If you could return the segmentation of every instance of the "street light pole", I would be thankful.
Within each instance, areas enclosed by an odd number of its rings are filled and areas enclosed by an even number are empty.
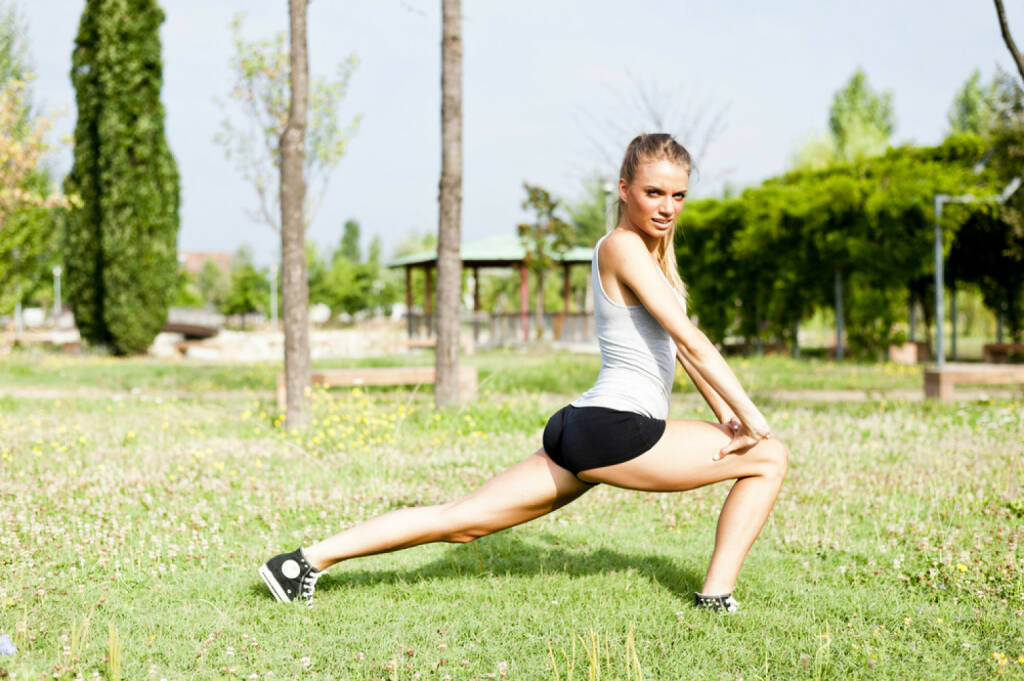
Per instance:
[[[945,364],[943,341],[944,311],[943,268],[944,262],[941,226],[942,206],[946,203],[959,203],[963,204],[986,201],[994,201],[1003,205],[1016,191],[1021,185],[1022,181],[1019,176],[1013,178],[999,195],[978,198],[971,194],[956,196],[952,196],[944,194],[936,194],[934,198],[934,238],[935,260],[935,308],[936,330],[936,366],[941,369]],[[954,341],[954,359],[955,357],[955,338]]]
[[[943,268],[944,264],[943,251],[943,242],[941,228],[942,207],[945,202],[950,201],[953,197],[938,193],[934,198],[934,247],[935,269],[935,309],[936,331],[936,357],[937,367],[941,369],[945,363],[943,342],[944,308]]]

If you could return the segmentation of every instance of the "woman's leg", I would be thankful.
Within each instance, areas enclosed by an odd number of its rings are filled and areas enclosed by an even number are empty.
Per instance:
[[[650,450],[631,460],[618,464],[583,471],[578,475],[585,481],[606,483],[625,488],[652,491],[682,491],[729,479],[737,479],[724,504],[719,517],[714,549],[702,590],[706,594],[724,594],[733,591],[743,561],[772,509],[787,470],[787,449],[776,439],[764,440],[740,455],[730,455],[716,462],[712,457],[731,440],[727,427],[707,422],[690,420],[669,420],[663,437]]]
[[[331,537],[303,549],[305,557],[315,569],[322,570],[345,559],[397,550],[431,542],[466,542],[527,521],[548,513],[576,499],[591,487],[553,462],[542,449],[490,480],[468,496],[456,501],[433,506],[398,509],[376,517],[347,529]]]

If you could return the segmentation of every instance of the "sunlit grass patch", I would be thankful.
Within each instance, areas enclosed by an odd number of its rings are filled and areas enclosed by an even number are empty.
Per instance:
[[[0,398],[0,632],[10,634],[19,652],[0,661],[13,678],[234,679],[409,679],[570,678],[640,679],[874,679],[1024,678],[1024,401],[1007,399],[944,404],[882,400],[844,403],[770,401],[763,404],[774,431],[790,447],[790,470],[780,500],[746,563],[736,594],[745,611],[735,618],[694,611],[689,601],[703,577],[726,484],[678,495],[636,493],[600,486],[557,513],[466,545],[435,545],[343,563],[322,578],[314,609],[284,607],[269,598],[254,569],[273,552],[290,549],[392,508],[454,499],[537,449],[547,415],[576,396],[572,393],[482,390],[481,400],[437,413],[426,391],[316,390],[310,427],[287,432],[269,392],[233,394],[219,385],[210,396],[131,393],[133,364],[102,366],[119,390],[86,396]],[[707,411],[691,392],[674,400],[674,416],[707,416]]]

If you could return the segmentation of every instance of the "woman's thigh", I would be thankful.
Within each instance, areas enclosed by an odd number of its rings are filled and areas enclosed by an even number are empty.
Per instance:
[[[456,520],[455,525],[470,528],[478,536],[519,524],[546,514],[574,500],[591,488],[551,460],[544,450],[540,450],[489,480],[466,497],[446,505],[441,513]]]
[[[631,460],[613,465],[581,471],[578,476],[584,481],[605,483],[624,488],[652,491],[683,491],[725,480],[758,475],[785,475],[787,454],[785,447],[775,439],[764,440],[742,454],[731,454],[720,460],[714,460],[714,456],[731,441],[727,426],[699,420],[667,420],[665,434],[650,450]]]

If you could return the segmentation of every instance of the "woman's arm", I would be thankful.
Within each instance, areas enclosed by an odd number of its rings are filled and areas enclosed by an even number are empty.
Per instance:
[[[665,281],[639,235],[621,230],[613,233],[603,241],[599,261],[612,272],[621,283],[628,287],[650,313],[665,329],[676,343],[678,352],[691,364],[696,374],[703,378],[709,386],[732,410],[754,442],[767,437],[770,433],[766,420],[744,391],[735,375],[712,343],[686,316],[670,287]]]
[[[691,380],[721,424],[728,424],[735,416],[733,411],[720,396],[707,382],[685,356],[677,349],[676,357]]]

